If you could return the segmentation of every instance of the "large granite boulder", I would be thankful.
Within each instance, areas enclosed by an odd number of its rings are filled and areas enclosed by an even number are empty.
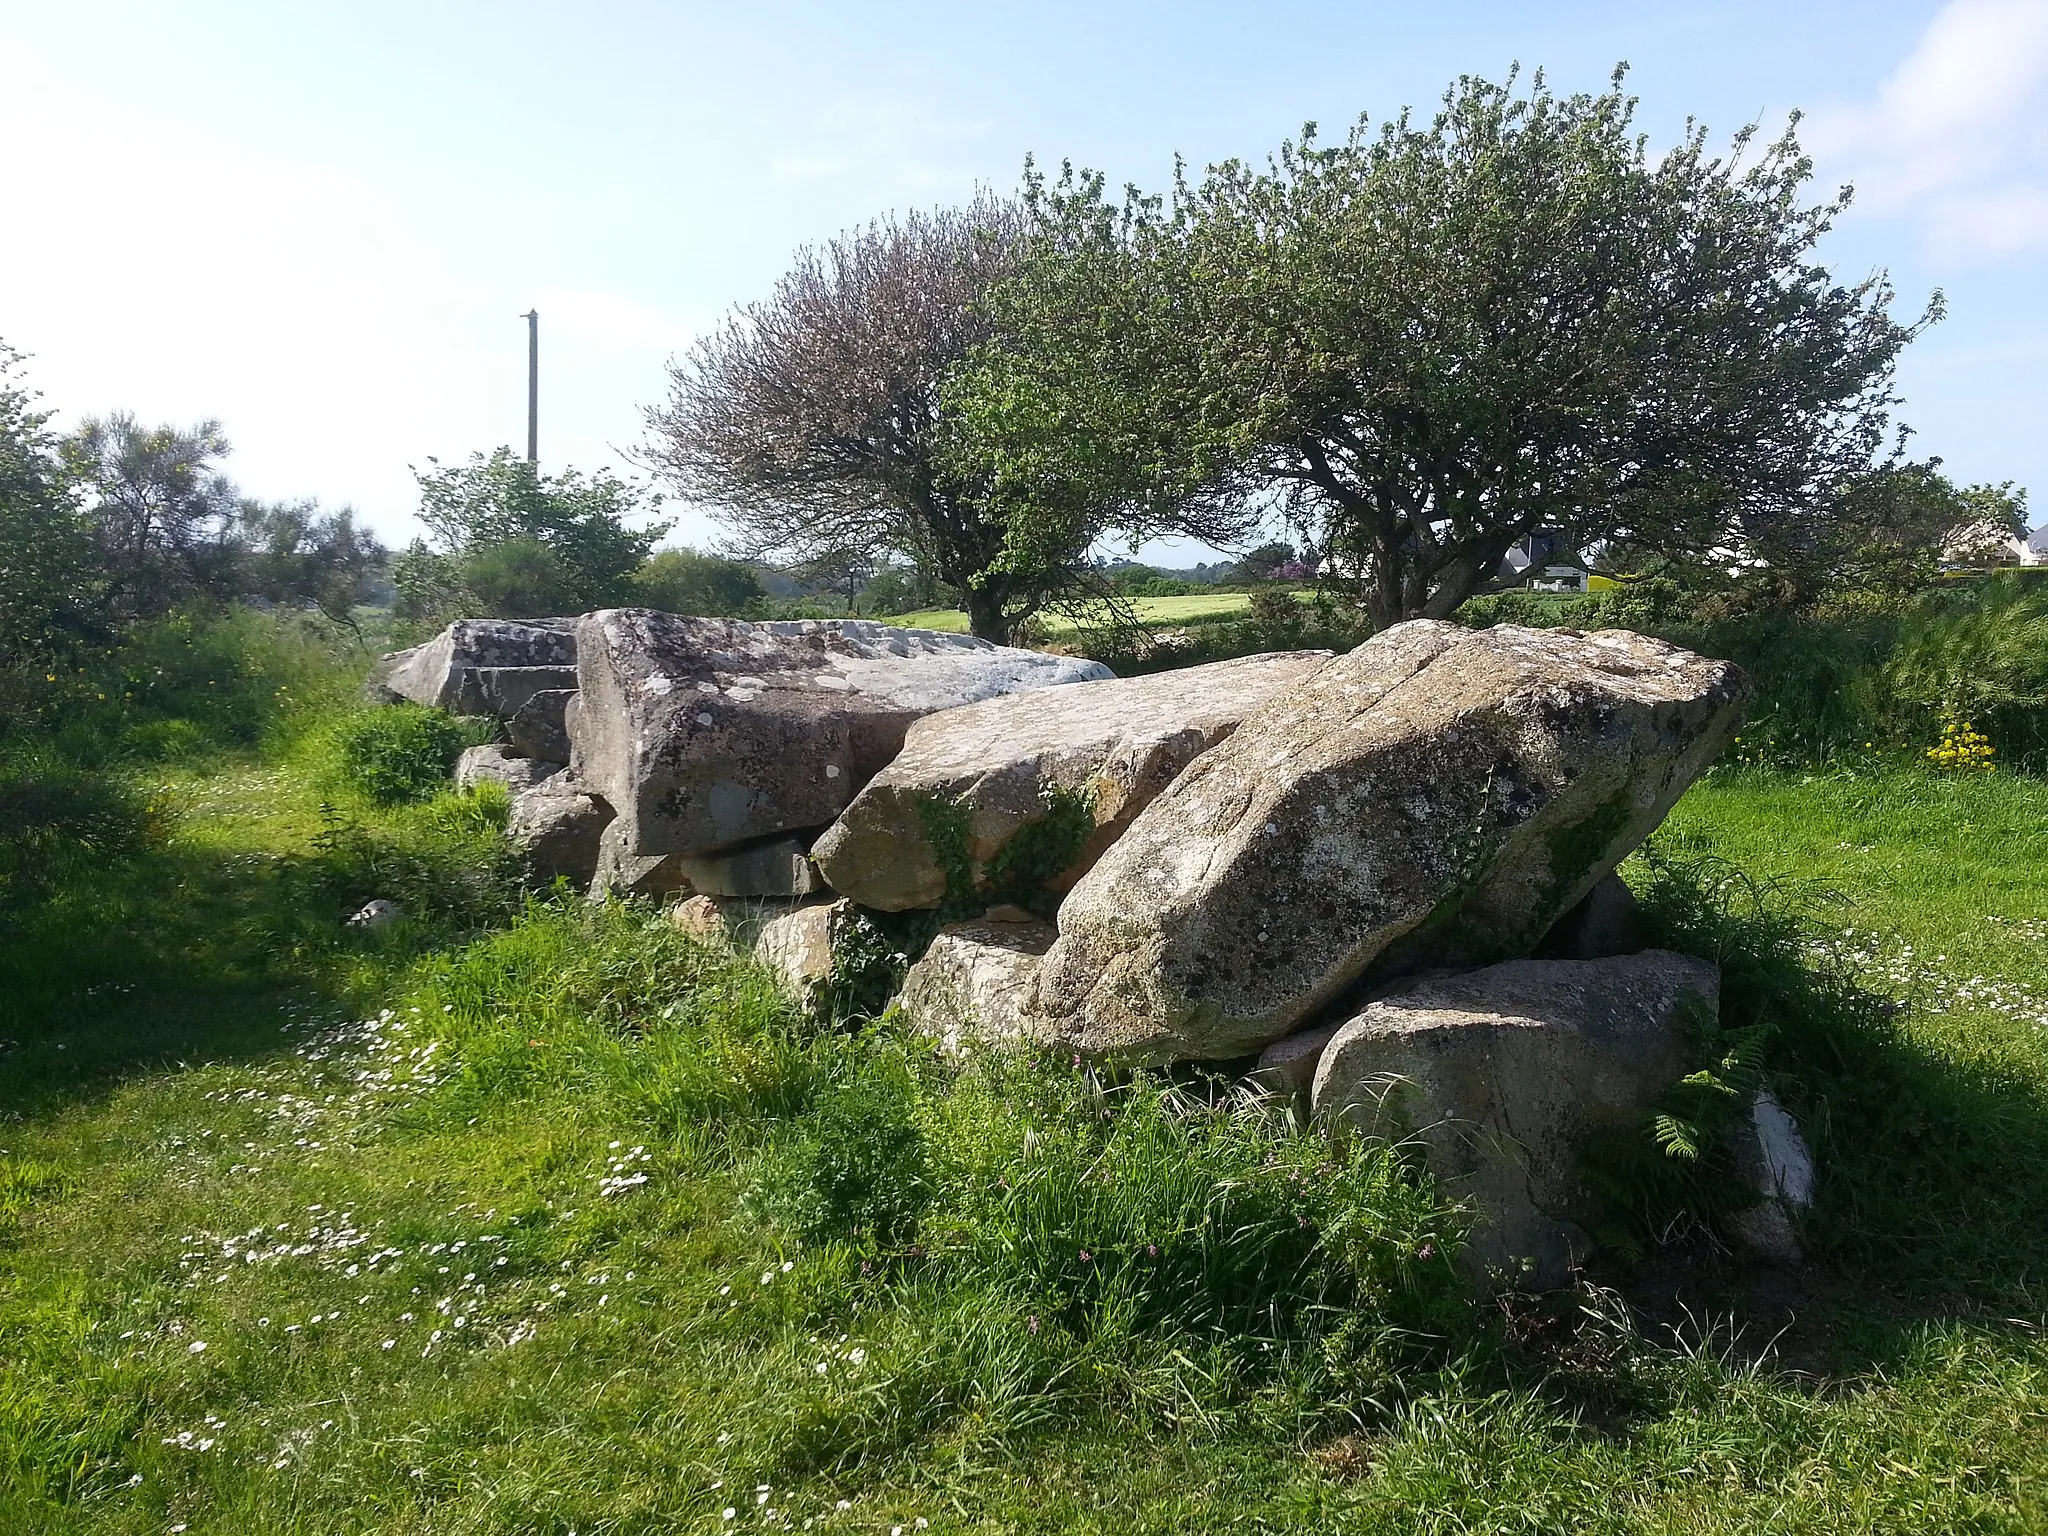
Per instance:
[[[458,789],[473,789],[479,782],[490,781],[502,784],[516,796],[533,789],[561,771],[559,764],[542,762],[531,758],[510,755],[499,745],[487,744],[465,749],[456,761],[454,776]]]
[[[1733,734],[1748,687],[1741,670],[1629,632],[1540,631],[1506,626],[1483,631],[1422,620],[1392,627],[1298,684],[1193,763],[1149,805],[1063,901],[1058,940],[1039,969],[1033,1006],[1040,1033],[1085,1053],[1139,1060],[1226,1058],[1258,1051],[1336,1001],[1361,978],[1523,955],[1650,831]]]
[[[862,905],[889,911],[938,906],[946,894],[947,876],[929,833],[935,803],[949,803],[964,823],[968,871],[978,884],[985,883],[990,862],[1030,828],[1045,828],[1054,792],[1076,793],[1091,823],[1070,830],[1058,852],[1066,856],[1043,883],[1055,891],[1069,888],[1191,760],[1227,737],[1243,719],[1328,663],[1329,651],[1259,655],[1152,675],[1013,694],[926,716],[910,726],[901,751],[855,798],[813,850],[827,883]]]
[[[535,788],[513,796],[506,834],[524,857],[529,877],[540,884],[561,878],[580,888],[588,886],[597,871],[602,837],[614,814],[605,801],[588,794],[565,773],[553,776]]]
[[[567,722],[570,707],[578,695],[573,688],[573,673],[571,686],[536,690],[506,717],[506,733],[513,751],[525,757],[566,765],[571,755],[571,742]]]
[[[1024,1008],[1033,972],[1056,936],[1052,925],[1037,921],[1001,922],[983,920],[944,927],[906,974],[896,1002],[912,1029],[936,1039],[945,1051],[958,1054],[968,1042],[990,1044],[1018,1040],[1026,1034]]]
[[[849,620],[752,623],[619,608],[586,615],[578,626],[580,695],[571,723],[575,775],[618,810],[627,849],[636,854],[709,854],[776,833],[826,826],[899,749],[909,725],[921,716],[1010,693],[1108,677],[1099,663],[997,646],[969,637]]]
[[[1320,1056],[1312,1090],[1316,1115],[1342,1119],[1367,1136],[1415,1144],[1446,1191],[1470,1206],[1474,1222],[1468,1256],[1474,1268],[1497,1281],[1533,1289],[1562,1285],[1592,1247],[1586,1229],[1601,1214],[1580,1176],[1579,1154],[1596,1131],[1636,1128],[1649,1106],[1688,1071],[1687,1032],[1718,1011],[1719,969],[1706,960],[1653,950],[1599,961],[1513,961],[1472,972],[1429,978],[1375,1001],[1342,1025]]]
[[[431,640],[410,649],[384,655],[364,686],[370,697],[390,702],[402,699],[463,714],[505,714],[486,693],[478,672],[505,669],[551,668],[558,687],[577,664],[574,618],[521,619],[458,619]]]

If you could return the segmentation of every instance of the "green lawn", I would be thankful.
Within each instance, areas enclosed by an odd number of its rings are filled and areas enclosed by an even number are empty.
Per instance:
[[[804,1026],[750,966],[695,947],[640,913],[536,906],[515,927],[463,936],[453,922],[354,935],[314,865],[335,839],[299,769],[246,763],[171,781],[182,814],[170,843],[0,938],[0,1532],[188,1532],[1165,1531],[1415,1532],[2038,1531],[2048,1527],[2048,956],[2048,784],[1724,775],[1681,803],[1662,845],[1805,889],[1817,966],[1857,965],[1906,1005],[1893,1022],[1783,1056],[1781,1088],[1808,1115],[1823,1161],[1811,1267],[1789,1276],[1714,1269],[1681,1286],[1665,1260],[1593,1288],[1548,1308],[1495,1309],[1447,1291],[1430,1193],[1382,1159],[1334,1171],[1305,1139],[1039,1063],[949,1081],[908,1041]],[[883,1241],[888,1193],[915,1185],[930,1202],[915,1237]],[[876,1182],[914,1122],[926,1150],[908,1183]],[[831,1237],[820,1195],[861,1205],[865,1237]]]
[[[1149,628],[1206,623],[1241,615],[1250,608],[1250,595],[1243,593],[1219,593],[1164,597],[1140,597],[1132,602],[1141,624]],[[928,610],[891,617],[886,622],[903,626],[959,633],[967,631],[967,617],[962,610]],[[1065,615],[1044,615],[1040,621],[1050,635],[1070,634],[1086,626]]]

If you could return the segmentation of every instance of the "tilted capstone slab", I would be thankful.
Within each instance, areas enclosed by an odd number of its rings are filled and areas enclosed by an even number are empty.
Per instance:
[[[1004,849],[1020,855],[1031,837],[1061,840],[1039,883],[1056,892],[1070,887],[1191,760],[1228,737],[1248,716],[1331,661],[1327,650],[1258,655],[1155,674],[1009,695],[925,716],[910,726],[900,753],[857,795],[812,851],[829,885],[864,906],[889,911],[938,906],[947,895],[948,873],[932,834],[937,817],[957,825],[965,845],[949,852],[967,867],[958,873],[980,886]],[[1059,795],[1071,796],[1079,825],[1053,827]]]
[[[476,675],[481,670],[551,668],[560,676],[577,665],[574,618],[520,619],[460,619],[422,645],[383,656],[366,681],[365,694],[381,701],[405,700],[462,714],[497,714]]]
[[[1416,621],[1391,627],[1292,688],[1187,767],[1064,898],[1057,941],[1037,971],[1032,1005],[1038,1033],[1080,1053],[1139,1061],[1228,1058],[1256,1052],[1338,1001],[1360,978],[1525,955],[1661,818],[1734,733],[1749,686],[1739,668],[1622,630],[1590,634]]]

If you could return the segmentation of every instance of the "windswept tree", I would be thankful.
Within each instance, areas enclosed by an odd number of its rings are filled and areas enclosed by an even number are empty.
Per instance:
[[[315,500],[284,503],[245,502],[240,514],[240,533],[245,549],[238,585],[242,595],[261,598],[281,606],[311,605],[332,621],[356,629],[354,610],[386,567],[389,552],[370,531],[359,525],[352,507],[324,513]]]
[[[186,428],[143,425],[130,414],[89,419],[61,445],[66,469],[82,500],[80,515],[96,548],[100,604],[114,622],[149,620],[192,602],[219,604],[255,597],[283,606],[313,606],[337,622],[352,623],[351,612],[382,567],[387,551],[347,508],[325,514],[315,501],[269,504],[246,498],[221,466],[231,449],[217,421]]]
[[[1264,500],[1286,510],[1334,583],[1349,589],[1377,625],[1448,614],[1494,576],[1511,546],[1532,533],[1681,553],[1738,548],[1766,529],[1782,545],[1884,459],[1896,356],[1920,325],[1894,321],[1885,278],[1840,285],[1813,255],[1846,199],[1802,201],[1811,168],[1791,133],[1758,151],[1747,132],[1720,158],[1697,127],[1662,158],[1650,158],[1617,75],[1606,94],[1554,97],[1538,74],[1527,92],[1464,78],[1425,126],[1403,117],[1326,149],[1309,128],[1262,169],[1227,161],[1161,199],[1106,200],[1099,175],[1027,176],[1030,257],[1000,295],[969,408],[985,456],[1055,481],[1096,482],[1094,501],[1222,506]]]
[[[239,533],[242,495],[220,466],[231,449],[218,421],[204,421],[193,427],[144,426],[129,412],[85,420],[63,445],[68,467],[83,493],[104,564],[110,604],[122,618],[153,618],[190,599],[233,596],[243,551]]]
[[[415,471],[422,495],[418,514],[429,533],[399,556],[394,573],[400,617],[437,624],[461,616],[527,617],[579,612],[633,601],[632,578],[669,525],[641,521],[658,507],[661,497],[607,472],[544,474],[502,446],[489,455],[473,454],[467,463]]]
[[[1118,510],[1073,494],[1079,482],[997,476],[971,428],[948,405],[951,376],[995,335],[986,298],[1018,268],[1027,226],[1016,204],[984,196],[965,208],[883,220],[802,253],[767,300],[741,308],[672,367],[670,399],[649,413],[650,455],[682,494],[721,509],[746,556],[816,571],[896,556],[961,593],[974,635],[1001,642],[1038,611],[1086,589],[1093,578],[1089,551]]]

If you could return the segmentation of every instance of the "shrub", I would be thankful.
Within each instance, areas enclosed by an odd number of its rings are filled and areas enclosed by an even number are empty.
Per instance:
[[[471,929],[509,917],[518,907],[519,859],[501,834],[509,801],[500,785],[458,792],[451,789],[380,824],[366,824],[329,805],[322,806],[323,825],[309,869],[318,893],[317,906],[344,916],[376,897],[395,900],[410,919]]]
[[[456,759],[466,744],[462,727],[446,713],[414,704],[404,703],[347,715],[336,726],[333,733],[334,771],[342,784],[375,804],[386,806],[417,802],[446,787]]]
[[[908,1240],[929,1197],[924,1138],[915,1116],[914,1084],[901,1061],[884,1058],[869,1065],[854,1082],[830,1091],[817,1100],[792,1137],[765,1160],[751,1197],[761,1214],[807,1242],[858,1238],[889,1247]]]
[[[45,897],[81,869],[131,857],[147,845],[164,811],[146,800],[124,777],[101,772],[86,772],[54,762],[32,761],[0,769],[0,912],[27,906]]]

